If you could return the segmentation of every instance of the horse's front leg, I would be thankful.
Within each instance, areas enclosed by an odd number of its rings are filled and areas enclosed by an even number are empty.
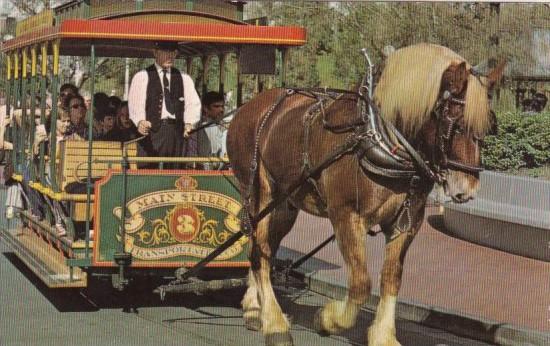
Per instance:
[[[398,346],[402,345],[396,340],[395,313],[398,293],[400,289],[405,255],[410,245],[422,223],[424,214],[424,208],[421,209],[413,220],[410,231],[399,235],[392,239],[392,235],[395,230],[391,227],[383,227],[386,238],[384,261],[381,274],[380,301],[377,308],[375,319],[368,332],[368,346]]]
[[[335,334],[354,326],[358,313],[370,294],[371,284],[367,269],[366,254],[366,233],[363,219],[353,210],[345,210],[342,208],[337,215],[331,217],[337,241],[348,269],[348,295],[341,301],[331,301],[318,312],[315,317],[315,327],[321,333]]]

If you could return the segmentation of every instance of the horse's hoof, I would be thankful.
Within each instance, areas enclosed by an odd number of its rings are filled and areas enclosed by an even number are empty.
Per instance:
[[[268,346],[292,346],[294,345],[292,337],[290,333],[286,332],[287,333],[279,333],[267,334],[265,337],[265,345]]]
[[[256,317],[251,317],[247,318],[244,318],[245,326],[248,330],[257,331],[261,330],[261,326],[262,326],[260,318]]]
[[[327,336],[331,335],[323,328],[323,326],[321,322],[322,318],[322,313],[323,309],[321,308],[322,309],[318,309],[315,314],[314,317],[313,325],[318,334],[322,336]]]

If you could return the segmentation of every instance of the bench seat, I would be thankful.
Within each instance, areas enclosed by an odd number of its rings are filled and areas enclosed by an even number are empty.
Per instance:
[[[81,190],[85,191],[85,184],[87,180],[88,172],[88,141],[78,140],[68,140],[59,142],[60,148],[60,152],[57,173],[57,181],[61,190],[68,193],[72,192],[67,190],[67,186],[83,185]],[[91,178],[94,180],[100,179],[106,175],[109,169],[122,169],[121,162],[123,158],[123,150],[121,142],[107,141],[92,141],[91,172]],[[73,202],[71,209],[71,218],[75,221],[85,221],[86,202]],[[127,154],[129,158],[137,156],[137,147],[136,143],[131,143],[127,149]],[[137,164],[131,163],[129,169],[137,169]],[[111,161],[109,162],[97,162],[99,161]]]

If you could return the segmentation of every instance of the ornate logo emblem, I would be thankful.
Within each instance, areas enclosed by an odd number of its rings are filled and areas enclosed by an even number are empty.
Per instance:
[[[200,228],[200,221],[199,210],[191,204],[182,204],[173,209],[170,216],[170,232],[177,241],[182,242],[189,242],[195,238]]]
[[[178,190],[182,191],[193,190],[197,188],[198,184],[197,180],[190,176],[185,175],[175,181],[175,186]]]

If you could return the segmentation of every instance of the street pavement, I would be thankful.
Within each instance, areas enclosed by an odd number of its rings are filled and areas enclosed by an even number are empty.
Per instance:
[[[500,344],[505,345],[550,345],[550,264],[486,248],[445,235],[441,219],[435,207],[428,207],[427,219],[407,255],[397,314],[398,337],[403,345],[472,345]],[[101,283],[83,291],[71,289],[48,290],[0,241],[0,345],[122,345],[263,345],[262,335],[245,330],[240,314],[239,303],[242,292],[238,290],[203,296],[184,295],[161,302],[152,294],[150,284],[131,294],[118,295],[111,290],[108,283]],[[369,269],[373,284],[373,296],[365,306],[355,328],[340,336],[320,337],[312,330],[313,313],[330,298],[340,297],[345,294],[346,270],[335,242],[331,243],[299,269],[306,277],[310,290],[296,291],[276,290],[283,309],[293,320],[293,334],[296,345],[360,345],[364,339],[364,331],[372,321],[377,299],[384,240],[379,236],[367,238]],[[296,259],[333,234],[329,221],[301,213],[293,230],[284,240],[278,257]],[[139,307],[136,313],[124,313],[122,301],[130,296]],[[1,216],[0,227],[6,227],[6,220]],[[0,202],[6,191],[0,188]]]
[[[419,233],[410,248],[405,261],[402,287],[399,296],[398,316],[420,323],[446,329],[463,335],[501,344],[516,345],[550,345],[550,263],[535,260],[484,247],[445,235],[442,219],[436,207],[428,206],[426,219]],[[304,264],[300,270],[308,279],[311,289],[330,296],[342,296],[345,292],[347,272],[336,243],[332,242]],[[279,257],[295,259],[308,252],[332,234],[332,228],[328,220],[301,213],[293,230],[283,241]],[[374,296],[379,295],[379,274],[383,261],[384,238],[381,234],[367,239],[367,255]],[[375,309],[377,300],[375,296],[366,305]]]
[[[168,297],[163,303],[152,293],[153,283],[139,283],[134,288],[119,295],[111,289],[109,282],[94,281],[89,289],[48,289],[0,241],[0,346],[45,346],[54,345],[105,346],[150,346],[212,346],[253,346],[265,344],[261,333],[247,330],[244,326],[239,303],[243,293],[242,289],[199,295],[188,294]],[[313,330],[313,313],[327,302],[328,298],[305,289],[277,288],[276,293],[283,310],[292,320],[292,333],[296,346],[339,346],[364,344],[366,327],[371,323],[374,317],[371,311],[365,310],[361,312],[356,326],[342,335],[322,337]],[[404,346],[483,346],[488,344],[403,320],[397,320],[398,337]],[[129,302],[133,309],[125,308]]]

